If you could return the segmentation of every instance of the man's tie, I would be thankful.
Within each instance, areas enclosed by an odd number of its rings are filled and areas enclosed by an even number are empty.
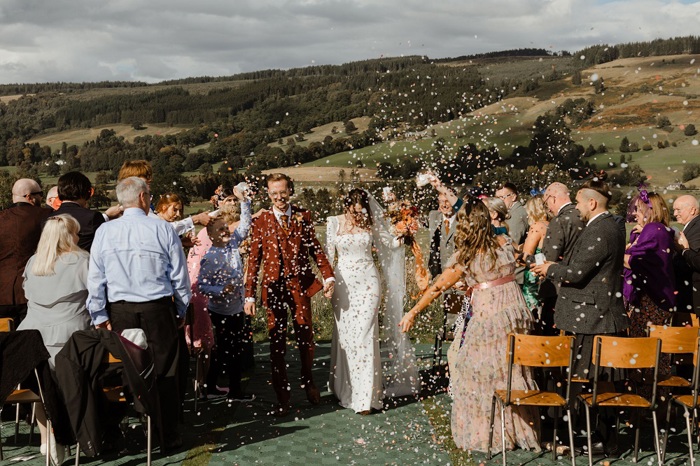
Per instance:
[[[283,230],[287,231],[289,227],[289,216],[285,214],[282,214],[280,217],[280,222],[283,229]]]
[[[445,219],[444,222],[445,231],[445,235],[446,237],[449,236],[450,226],[450,221],[449,219]]]

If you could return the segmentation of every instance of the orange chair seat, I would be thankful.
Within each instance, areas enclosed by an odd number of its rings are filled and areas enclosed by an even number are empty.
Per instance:
[[[669,375],[667,376],[659,376],[659,380],[657,385],[661,387],[691,387],[691,383],[686,379],[682,377],[678,376]]]
[[[24,403],[41,402],[41,398],[35,393],[28,389],[17,389],[6,398],[6,403]]]
[[[125,392],[124,387],[120,386],[113,387],[104,388],[103,391],[108,401],[113,402],[119,402],[123,403],[127,401],[124,392]]]
[[[533,390],[511,390],[511,395],[510,400],[512,405],[535,406],[566,406],[566,401],[559,394],[552,392]],[[495,393],[498,396],[502,403],[505,403],[507,395],[507,390],[496,390]]]
[[[651,403],[643,397],[635,394],[614,392],[597,393],[597,406],[644,408],[651,408]],[[583,394],[578,396],[589,406],[592,406],[593,394]]]
[[[693,407],[693,395],[681,395],[673,397],[673,400],[686,407],[687,408],[692,409]]]

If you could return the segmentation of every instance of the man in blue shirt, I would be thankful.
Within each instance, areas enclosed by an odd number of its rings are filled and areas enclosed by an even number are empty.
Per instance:
[[[160,450],[165,451],[180,447],[182,441],[177,429],[179,408],[177,380],[178,342],[177,329],[183,324],[187,306],[191,297],[190,283],[184,253],[179,239],[171,226],[161,219],[149,217],[150,192],[145,180],[131,176],[119,182],[116,189],[117,197],[124,210],[123,217],[102,225],[96,232],[91,251],[88,279],[88,293],[87,306],[95,326],[119,331],[130,328],[141,328],[145,332],[150,350],[153,354],[160,400],[162,437],[165,441]]]

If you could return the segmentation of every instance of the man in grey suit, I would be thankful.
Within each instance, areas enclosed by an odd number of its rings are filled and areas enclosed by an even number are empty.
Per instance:
[[[434,278],[441,274],[446,267],[454,252],[454,237],[456,230],[456,217],[452,200],[445,187],[445,191],[439,191],[438,198],[438,210],[430,211],[429,215],[430,253],[428,265],[430,275]],[[453,327],[458,313],[462,307],[464,297],[463,293],[455,290],[448,290],[443,295],[443,307],[444,311],[443,332],[436,336],[435,349],[437,358],[441,361],[441,353],[442,342],[446,337],[447,329]]]
[[[563,183],[555,182],[548,186],[544,194],[544,203],[553,216],[549,224],[546,235],[543,241],[542,252],[546,260],[555,263],[569,260],[575,243],[584,226],[577,210],[571,201],[569,189]],[[546,335],[555,335],[559,332],[554,327],[554,310],[558,293],[557,286],[549,280],[544,280],[540,286],[539,295],[542,302],[542,307],[537,332]]]
[[[594,336],[604,334],[615,335],[626,329],[630,324],[622,300],[622,271],[625,248],[625,239],[617,223],[607,209],[610,193],[607,183],[600,181],[587,181],[576,195],[576,208],[580,213],[580,218],[586,225],[575,244],[571,256],[558,263],[549,261],[541,265],[535,265],[532,270],[560,285],[554,318],[556,327],[576,336],[577,358],[574,367],[574,377],[589,378]],[[599,425],[602,440],[606,442],[605,421]],[[593,454],[604,451],[603,443],[597,442]],[[616,448],[608,444],[607,453]]]
[[[683,229],[678,238],[679,253],[674,262],[678,286],[679,297],[678,310],[684,312],[690,312],[700,315],[700,205],[697,199],[691,195],[682,195],[677,198],[673,204],[673,212],[678,222],[684,225]]]
[[[508,209],[510,218],[505,221],[508,226],[508,234],[515,244],[519,245],[523,244],[529,228],[528,217],[526,210],[522,204],[518,201],[518,192],[516,186],[512,183],[506,181],[495,193],[496,197],[502,200]]]

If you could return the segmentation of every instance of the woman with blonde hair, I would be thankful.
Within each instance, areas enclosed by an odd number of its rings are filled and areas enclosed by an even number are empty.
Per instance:
[[[399,325],[404,332],[410,330],[417,315],[442,293],[460,281],[466,282],[471,298],[473,314],[468,324],[468,332],[464,331],[464,322],[455,332],[455,338],[448,352],[448,360],[453,390],[452,431],[456,446],[466,450],[487,451],[488,445],[491,401],[494,390],[505,388],[507,379],[506,356],[506,337],[511,332],[523,332],[532,329],[533,317],[523,298],[521,290],[515,280],[515,265],[514,250],[507,238],[495,235],[491,227],[491,216],[485,204],[475,198],[467,198],[457,215],[457,229],[455,239],[456,251],[449,266],[426,292],[419,301],[404,317]],[[505,446],[511,450],[516,444],[525,449],[539,450],[539,418],[536,408],[512,406],[505,413]],[[513,373],[512,386],[513,390],[533,390],[537,388],[527,367]],[[498,449],[501,444],[500,418],[495,418],[493,446]]]
[[[522,260],[527,263],[528,258],[541,252],[544,239],[546,236],[549,223],[549,216],[542,195],[536,195],[528,200],[525,205],[525,209],[528,215],[528,219],[529,229],[524,243],[522,247]],[[522,287],[524,297],[529,309],[534,310],[540,307],[539,292],[539,278],[526,267],[524,271],[524,277]]]
[[[86,307],[87,291],[87,279],[89,255],[77,245],[80,225],[71,215],[62,214],[47,219],[35,253],[29,260],[24,272],[24,290],[28,300],[26,317],[17,330],[36,329],[41,333],[45,345],[51,357],[49,361],[50,367],[54,369],[54,358],[75,331],[90,329],[91,319]],[[37,403],[36,410],[41,436],[42,455],[45,453],[47,440],[46,417],[41,405]],[[64,447],[51,439],[51,458],[54,464],[61,464],[65,451]]]

